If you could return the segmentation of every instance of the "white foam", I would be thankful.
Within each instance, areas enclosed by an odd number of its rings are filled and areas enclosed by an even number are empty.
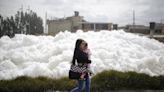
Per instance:
[[[81,38],[87,41],[92,52],[92,57],[91,55],[92,63],[92,70],[96,73],[100,72],[104,70],[109,70],[111,69],[125,72],[126,71],[135,71],[140,73],[144,73],[148,74],[152,76],[164,75],[164,44],[159,42],[155,40],[124,32],[123,30],[115,31],[104,31],[96,32],[90,31],[85,33],[80,30],[76,33],[71,33],[67,31],[61,32],[54,37],[52,36],[39,36],[29,35],[17,34],[14,38],[10,39],[9,37],[5,36],[0,39],[0,80],[7,79],[11,79],[24,75],[33,77],[42,76],[46,76],[55,78],[59,78],[64,76],[68,76],[68,72],[73,53],[75,43],[76,39]]]

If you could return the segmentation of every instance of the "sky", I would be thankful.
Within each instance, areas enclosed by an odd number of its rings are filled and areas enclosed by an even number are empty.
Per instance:
[[[6,17],[8,16],[15,15],[18,10],[23,6],[23,10],[27,12],[28,7],[32,10],[34,11],[45,20],[45,14],[47,11],[47,16],[48,18],[52,18],[56,17],[61,18],[74,15],[74,11],[79,11],[80,15],[84,17],[85,20],[92,22],[109,22],[120,25],[121,26],[128,24],[132,24],[133,15],[133,11],[135,11],[135,14],[136,24],[142,25],[140,24],[149,25],[149,22],[153,21],[158,22],[163,22],[164,24],[164,0],[0,0],[0,13],[1,15]]]

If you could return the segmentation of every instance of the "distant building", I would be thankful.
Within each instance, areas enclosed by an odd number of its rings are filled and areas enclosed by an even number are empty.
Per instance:
[[[53,35],[57,34],[58,32],[67,30],[72,31],[74,31],[80,28],[81,24],[79,23],[84,21],[82,16],[79,16],[78,12],[75,12],[75,16],[65,18],[53,20],[47,20],[48,28],[48,34]]]
[[[121,27],[117,28],[119,29],[123,29],[127,32],[129,32],[138,34],[147,36],[151,38],[153,38],[159,41],[164,43],[164,24],[161,23],[150,22],[150,26],[138,25],[128,25]],[[153,25],[151,24],[153,23]]]
[[[74,14],[74,16],[64,18],[52,20],[47,20],[48,28],[48,34],[51,35],[55,35],[61,31],[63,31],[67,30],[72,32],[76,32],[77,29],[81,29],[85,31],[92,30],[96,31],[103,30],[111,30],[112,28],[112,23],[102,23],[92,22],[88,22],[83,19],[83,16],[79,16],[79,12],[77,11],[75,11]]]
[[[153,32],[154,34],[152,36],[153,38],[159,41],[164,43],[164,24],[162,23],[155,23],[154,21],[154,32]],[[153,31],[153,30],[152,29],[150,33]],[[152,22],[151,21],[151,23],[152,23]]]
[[[140,25],[126,25],[124,28],[125,31],[135,33],[148,34],[150,33],[149,27],[148,26]]]
[[[162,23],[156,23],[155,26],[155,33],[158,34],[163,34],[164,36],[164,24]]]
[[[149,26],[139,25],[127,25],[123,27],[119,27],[119,30],[121,28],[128,32],[137,33],[146,34],[150,34],[150,27]],[[164,34],[164,24],[160,23],[155,23],[154,34]]]
[[[93,22],[82,22],[81,25],[81,29],[85,31],[92,30],[96,31],[105,30],[112,30],[112,23],[107,23]]]

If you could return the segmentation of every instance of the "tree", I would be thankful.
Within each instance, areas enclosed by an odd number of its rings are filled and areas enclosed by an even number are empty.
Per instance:
[[[8,16],[6,19],[2,19],[4,18],[0,15],[0,37],[4,35],[8,35],[9,37],[13,37],[14,35],[19,33],[24,34],[31,34],[35,35],[38,34],[42,34],[43,32],[43,23],[42,18],[37,15],[36,13],[31,10],[28,11],[30,12],[17,11],[16,15],[15,13],[15,19],[12,15],[10,18]]]
[[[15,20],[18,27],[19,25],[19,30],[21,30],[21,33],[30,34],[42,34],[43,32],[43,22],[40,16],[39,18],[36,13],[31,10],[30,12],[25,12],[21,11],[20,13],[19,10],[15,16],[16,16]]]
[[[41,18],[37,16],[37,14],[35,12],[31,11],[30,14],[31,15],[30,20],[30,30],[34,30],[30,32],[33,34],[35,34],[35,33],[39,34],[43,33],[43,22]]]
[[[3,26],[2,27],[3,18],[0,14],[0,37],[3,36],[3,30],[2,32]]]

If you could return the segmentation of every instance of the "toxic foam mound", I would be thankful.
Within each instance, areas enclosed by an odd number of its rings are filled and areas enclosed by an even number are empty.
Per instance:
[[[91,31],[87,32],[78,31],[77,33],[71,33],[67,31],[61,32],[54,37],[50,36],[44,36],[22,35],[17,35],[11,39],[9,37],[5,36],[0,39],[0,80],[8,79],[12,79],[22,75],[34,77],[41,76],[46,76],[54,78],[58,78],[64,76],[68,76],[68,71],[70,66],[70,62],[72,58],[75,43],[76,39],[81,38],[87,41],[92,52],[92,57],[91,55],[92,62],[92,66],[91,64],[92,70],[96,73],[100,72],[103,70],[116,70],[125,72],[126,71],[135,71],[140,73],[144,73],[148,74],[152,76],[159,75],[164,75],[164,44],[152,39],[147,38],[136,35],[119,30],[120,31],[105,31],[95,32]]]

